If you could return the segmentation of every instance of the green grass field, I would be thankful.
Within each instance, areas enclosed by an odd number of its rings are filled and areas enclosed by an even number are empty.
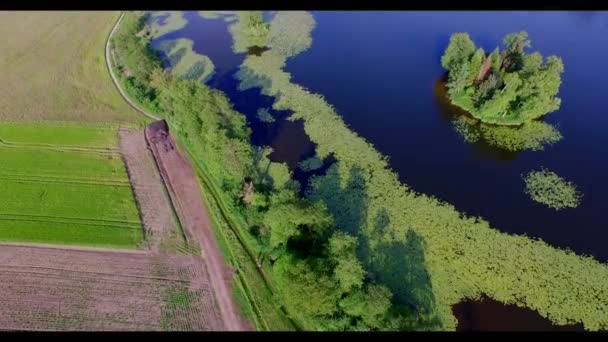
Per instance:
[[[143,232],[127,174],[122,160],[116,149],[117,133],[115,129],[102,128],[98,129],[69,126],[33,124],[11,124],[1,123],[0,128],[0,140],[12,142],[0,145],[0,204],[0,240],[45,243],[55,243],[110,247],[135,248],[143,241]]]
[[[0,124],[0,139],[8,143],[23,144],[41,144],[71,146],[80,146],[104,148],[117,148],[116,127],[103,128],[89,125],[71,124],[55,122],[48,122],[36,125],[16,122],[12,123],[6,123]]]
[[[104,57],[106,38],[120,14],[119,12],[89,11],[84,12],[68,11],[39,12],[35,11],[21,12],[0,12],[0,35],[3,39],[0,54],[0,120],[25,121],[53,120],[134,123],[142,122],[142,116],[133,110],[122,98],[112,82],[106,66]]]

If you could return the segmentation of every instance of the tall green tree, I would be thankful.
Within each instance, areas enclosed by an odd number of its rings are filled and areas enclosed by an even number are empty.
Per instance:
[[[502,61],[498,46],[491,52],[490,56],[492,60],[492,72],[496,74],[500,74],[500,69],[502,62]]]
[[[483,49],[479,47],[472,56],[470,60],[469,69],[469,74],[467,80],[468,84],[473,84],[477,77],[484,61],[485,59],[485,53]]]
[[[526,47],[531,47],[531,42],[528,38],[528,33],[525,31],[515,33],[511,33],[505,36],[503,43],[505,47],[508,52],[517,53],[521,55]]]
[[[444,54],[441,59],[441,63],[444,68],[450,71],[456,66],[460,65],[464,62],[468,61],[471,56],[475,51],[475,45],[468,34],[469,33],[455,33],[450,37],[450,41],[448,46]]]
[[[328,212],[325,205],[321,202],[298,198],[296,193],[290,189],[284,189],[272,195],[270,201],[270,207],[263,219],[264,225],[270,229],[270,248],[277,248],[287,243],[290,238],[304,234],[312,239],[319,238],[327,229],[333,225],[333,218]]]
[[[279,290],[287,306],[298,316],[302,319],[309,321],[320,316],[329,316],[335,313],[338,309],[336,303],[339,293],[335,281],[329,276],[315,270],[309,261],[298,259],[292,256],[287,256],[278,260],[273,267],[273,272],[278,280]]]
[[[455,68],[455,70],[449,74],[448,79],[448,92],[452,95],[459,95],[463,92],[466,87],[470,85],[468,82],[469,70],[468,68],[470,63],[466,62],[461,65]]]
[[[360,288],[363,284],[363,279],[365,275],[365,272],[361,263],[357,258],[356,253],[357,240],[355,237],[343,232],[335,232],[329,241],[328,248],[328,253],[334,265],[334,275],[339,284],[342,291],[345,292],[349,292],[356,288]]]
[[[522,69],[520,72],[522,79],[526,79],[529,76],[533,75],[538,72],[541,68],[543,63],[543,58],[541,54],[537,52],[536,52],[522,56]]]
[[[483,103],[487,100],[492,97],[495,91],[502,86],[502,82],[497,75],[493,73],[484,81],[480,85],[475,94],[473,98],[475,104],[479,105]]]
[[[561,74],[564,70],[563,64],[560,58],[555,56],[549,56],[545,64],[539,67],[538,62],[538,56],[531,61],[527,71],[525,81],[518,92],[518,105],[517,110],[521,116],[529,120],[537,118],[549,112],[557,110],[561,104],[561,100],[556,97],[561,83]]]
[[[387,317],[388,312],[391,307],[391,301],[392,295],[390,290],[384,286],[378,285],[371,285],[359,290],[339,301],[339,306],[344,312],[350,316],[361,320],[367,329],[381,329],[385,326],[384,321]]]
[[[525,47],[531,47],[531,43],[528,37],[528,33],[524,31],[520,31],[522,32],[508,34],[503,40],[503,43],[506,49],[505,48],[503,59],[503,68],[507,71],[514,71],[519,70],[522,66],[522,61]]]
[[[257,37],[266,35],[269,31],[269,24],[263,20],[263,16],[261,11],[240,11],[238,13],[242,32],[252,36],[256,36]]]
[[[504,80],[504,87],[499,91],[495,91],[492,97],[481,105],[479,112],[482,117],[491,118],[501,118],[509,114],[510,104],[517,96],[517,89],[521,83],[519,76],[515,73],[510,73],[505,75]]]

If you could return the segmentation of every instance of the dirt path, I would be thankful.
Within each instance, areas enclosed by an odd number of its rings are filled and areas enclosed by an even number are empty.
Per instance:
[[[225,262],[221,253],[213,232],[207,211],[203,203],[196,175],[190,162],[178,148],[173,138],[169,133],[169,128],[164,120],[155,122],[146,128],[146,138],[156,160],[162,176],[166,184],[181,223],[190,241],[199,243],[210,275],[210,282],[215,294],[226,329],[231,331],[248,330],[244,322],[241,318],[232,296],[232,288],[231,284],[233,272]]]
[[[197,242],[200,246],[210,275],[212,287],[220,309],[222,318],[227,330],[253,330],[241,318],[232,297],[232,289],[231,282],[234,271],[230,269],[223,259],[212,230],[208,214],[202,200],[197,180],[191,164],[187,158],[176,150],[171,150],[163,152],[163,148],[157,149],[155,144],[148,141],[168,190],[182,225],[188,238]],[[147,117],[156,120],[162,119],[144,110],[132,101],[122,88],[114,73],[111,56],[110,41],[119,26],[124,15],[123,11],[109,35],[106,44],[105,58],[108,70],[115,85],[124,99],[135,109]],[[164,128],[168,131],[165,121],[158,121],[146,128],[146,136],[151,130],[155,132],[159,128]],[[169,136],[170,142],[175,147],[174,139]]]
[[[111,52],[110,43],[111,39],[118,27],[124,15],[122,11],[121,15],[117,21],[107,39],[105,49],[105,54],[106,64],[111,77],[116,87],[121,95],[130,106],[144,115],[152,119],[156,120],[160,120],[160,118],[142,109],[138,106],[129,98],[120,85],[115,75],[111,65]]]
[[[125,162],[130,180],[138,206],[148,245],[151,251],[158,252],[162,243],[164,248],[176,248],[179,246],[166,246],[171,234],[178,234],[180,230],[178,223],[174,216],[171,204],[158,171],[153,157],[147,146],[143,130],[135,131],[120,129],[119,133],[121,153]]]

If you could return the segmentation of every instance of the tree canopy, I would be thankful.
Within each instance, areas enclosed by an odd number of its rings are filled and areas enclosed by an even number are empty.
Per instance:
[[[562,60],[556,56],[548,56],[544,62],[542,55],[537,52],[527,54],[524,49],[532,47],[526,31],[508,34],[503,40],[504,49],[501,53],[497,46],[489,55],[481,48],[477,48],[467,33],[454,33],[441,59],[441,65],[449,71],[448,84],[448,94],[453,103],[465,109],[482,122],[504,125],[520,125],[559,109],[561,101],[557,96],[561,83],[561,75],[564,70]]]

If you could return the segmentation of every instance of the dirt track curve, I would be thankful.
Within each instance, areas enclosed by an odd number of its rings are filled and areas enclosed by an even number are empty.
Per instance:
[[[163,179],[168,190],[181,224],[190,240],[194,239],[200,246],[210,275],[212,288],[221,311],[221,315],[227,330],[252,330],[249,324],[241,319],[232,296],[232,288],[231,283],[234,273],[225,262],[223,258],[212,230],[208,214],[202,200],[197,180],[191,164],[187,158],[176,149],[165,151],[163,146],[158,146],[149,139],[149,133],[156,134],[159,129],[164,130],[169,133],[167,123],[163,120],[152,124],[145,129],[146,138],[155,158]],[[124,15],[123,11],[107,38],[105,49],[105,57],[108,70],[115,85],[123,98],[136,110],[147,117],[156,120],[162,119],[144,110],[134,103],[124,91],[114,73],[112,66],[110,42]],[[172,136],[168,135],[168,140],[175,149],[176,145]]]
[[[145,129],[145,135],[166,185],[182,226],[186,232],[189,241],[195,241],[199,243],[210,277],[210,282],[217,301],[226,330],[237,331],[250,330],[240,316],[232,296],[232,279],[234,272],[225,262],[214,235],[208,213],[202,200],[199,186],[196,175],[190,162],[178,148],[173,137],[169,133],[169,128],[165,121],[161,120],[151,124]]]
[[[111,52],[110,45],[111,39],[118,27],[124,15],[122,11],[121,15],[114,26],[107,39],[105,49],[105,54],[106,64],[111,77],[116,87],[120,93],[127,103],[137,111],[149,118],[156,120],[160,120],[160,118],[142,109],[133,102],[126,94],[120,85],[115,75],[111,65]]]

